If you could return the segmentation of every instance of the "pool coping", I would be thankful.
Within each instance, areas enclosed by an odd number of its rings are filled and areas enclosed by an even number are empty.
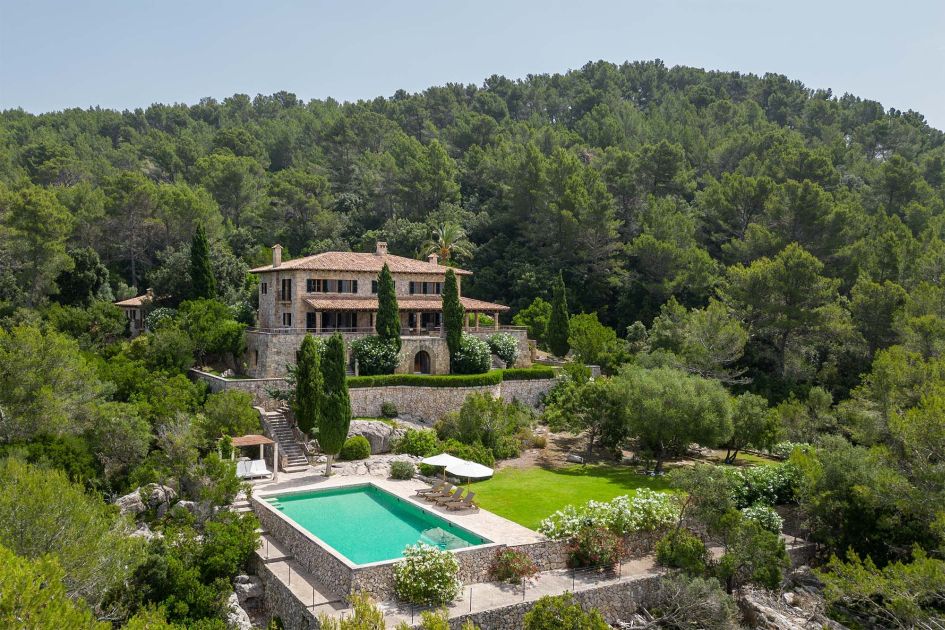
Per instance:
[[[471,550],[479,550],[502,545],[484,534],[476,531],[424,506],[416,501],[412,501],[407,497],[400,496],[370,481],[359,481],[359,482],[331,487],[277,492],[253,494],[253,503],[263,507],[290,526],[298,533],[317,544],[352,571],[395,564],[403,560],[403,556],[395,558],[360,564],[353,562],[342,553],[269,503],[266,499],[298,494],[305,494],[338,490],[346,490],[369,486],[394,498],[422,511],[429,516],[443,520],[451,525],[480,538],[488,542],[449,550],[453,554]]]

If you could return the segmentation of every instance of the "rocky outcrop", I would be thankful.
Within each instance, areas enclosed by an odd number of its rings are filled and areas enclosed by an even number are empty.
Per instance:
[[[403,430],[397,429],[390,424],[381,421],[359,420],[352,420],[347,437],[360,436],[366,437],[371,447],[371,454],[381,454],[390,452],[393,440],[403,434]]]
[[[246,611],[241,607],[236,592],[230,594],[227,604],[226,624],[228,628],[239,630],[253,630],[253,625]]]
[[[264,595],[264,588],[262,580],[258,576],[242,575],[237,575],[234,579],[234,590],[241,606],[253,608]]]
[[[159,516],[163,516],[177,498],[177,494],[172,488],[158,484],[149,484],[117,499],[115,503],[119,508],[122,514],[131,514],[136,516],[150,509],[156,510]]]
[[[389,477],[391,462],[400,460],[418,464],[420,457],[402,454],[388,454],[384,455],[373,456],[366,460],[348,461],[335,461],[332,466],[332,474],[343,476],[358,476]],[[327,459],[323,454],[315,458],[314,466],[323,467]]]

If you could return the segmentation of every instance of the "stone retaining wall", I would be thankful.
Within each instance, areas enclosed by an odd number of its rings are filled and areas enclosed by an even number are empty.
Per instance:
[[[319,576],[324,583],[339,594],[345,596],[351,592],[353,568],[327,550],[309,535],[301,531],[279,515],[267,504],[254,497],[251,499],[256,515],[260,522],[261,527],[277,540],[284,545],[298,563],[310,574]]]
[[[265,598],[266,612],[269,619],[277,617],[281,620],[286,630],[316,630],[321,627],[313,612],[298,599],[279,578],[274,575],[265,562],[256,555],[253,567],[254,573],[262,580],[265,590]]]
[[[515,400],[536,408],[540,403],[542,396],[554,386],[556,379],[505,380],[496,385],[469,387],[386,386],[382,387],[351,388],[349,392],[353,417],[381,417],[381,404],[392,402],[403,416],[427,422],[437,421],[448,412],[459,410],[468,395],[475,393],[488,393],[495,397],[500,397],[507,402]],[[211,392],[235,389],[252,393],[255,404],[269,410],[276,409],[280,403],[269,395],[268,391],[288,388],[288,384],[284,378],[239,379],[226,379],[198,370],[191,370],[191,376],[208,384]]]

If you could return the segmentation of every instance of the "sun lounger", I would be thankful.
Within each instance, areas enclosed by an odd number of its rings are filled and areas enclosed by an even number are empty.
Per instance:
[[[436,499],[452,495],[457,488],[449,483],[445,483],[443,487],[438,491],[429,493],[420,497],[424,500],[435,503]]]
[[[463,492],[463,488],[458,488],[455,493],[445,496],[434,499],[434,503],[441,505],[446,505],[461,500]]]
[[[459,510],[471,508],[479,510],[473,501],[476,492],[468,492],[464,498],[455,502],[447,503],[445,507],[449,510]]]
[[[247,478],[251,475],[250,470],[251,460],[241,460],[236,462],[236,474],[238,478]]]
[[[448,482],[444,481],[435,482],[433,486],[416,490],[416,495],[421,496],[433,493],[437,493],[445,488]]]
[[[251,463],[250,471],[254,477],[271,477],[272,473],[267,469],[265,460],[260,459],[258,460],[253,460]]]

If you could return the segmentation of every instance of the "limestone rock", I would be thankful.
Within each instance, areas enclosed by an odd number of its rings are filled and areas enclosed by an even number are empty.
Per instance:
[[[177,493],[172,488],[158,484],[150,484],[141,489],[141,494],[146,497],[147,507],[154,509],[158,508],[163,504],[169,506],[177,497]]]
[[[394,428],[390,425],[386,423],[377,421],[357,420],[353,420],[349,427],[348,438],[359,435],[365,437],[368,441],[371,447],[371,454],[388,453],[391,449],[391,443],[394,432]]]
[[[261,579],[257,576],[241,575],[237,575],[234,579],[234,590],[241,605],[244,605],[247,601],[262,598],[264,594],[264,587]]]
[[[237,595],[234,591],[229,597],[227,601],[227,611],[226,619],[227,627],[238,630],[252,630],[253,626],[248,614],[240,605]]]
[[[147,507],[141,497],[138,489],[117,499],[114,503],[119,506],[121,514],[131,514],[136,516],[146,511]]]
[[[141,523],[136,530],[128,536],[134,537],[138,537],[142,538],[147,541],[149,541],[159,536],[149,528],[147,524]]]
[[[584,458],[578,455],[574,454],[568,454],[566,458],[568,462],[574,463],[578,463],[583,464],[584,462]]]

